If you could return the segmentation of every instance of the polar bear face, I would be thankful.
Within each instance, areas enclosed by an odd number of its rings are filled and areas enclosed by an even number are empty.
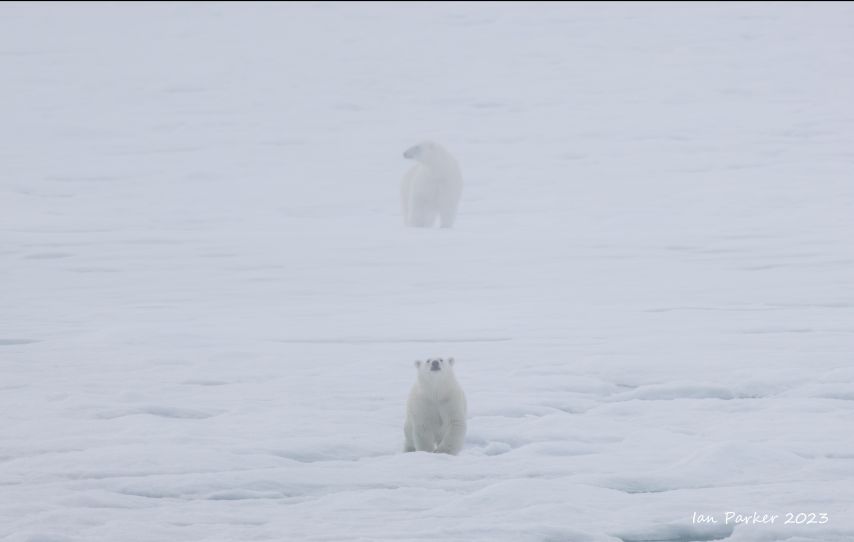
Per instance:
[[[424,382],[436,382],[444,378],[453,377],[453,372],[454,358],[432,358],[423,362],[419,360],[415,362],[415,366],[418,372],[419,381]]]
[[[414,160],[426,164],[432,164],[441,162],[447,154],[442,147],[431,141],[425,141],[407,149],[403,155],[405,158]]]

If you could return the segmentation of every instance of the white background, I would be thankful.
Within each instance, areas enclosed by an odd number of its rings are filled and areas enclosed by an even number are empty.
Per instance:
[[[746,3],[660,4],[3,4],[0,8],[0,538],[18,542],[289,540],[692,541],[840,542],[854,539],[854,72],[854,10],[850,4]],[[413,359],[453,355],[469,402],[469,430],[462,455],[401,454],[404,401],[414,377]],[[466,185],[455,230],[404,229],[398,194],[406,147],[428,138],[441,142],[460,160]],[[724,512],[781,514],[774,526],[724,526]],[[828,513],[825,525],[783,525],[786,513]],[[717,516],[719,525],[691,525],[693,512]]]

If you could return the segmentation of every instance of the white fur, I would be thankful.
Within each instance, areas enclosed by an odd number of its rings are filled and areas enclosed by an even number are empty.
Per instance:
[[[415,160],[416,164],[405,175],[401,184],[401,191],[404,225],[412,227],[433,227],[438,216],[441,228],[452,228],[455,222],[463,185],[461,174],[456,160],[442,147],[436,143],[427,141],[414,146],[404,152],[404,158]]]
[[[465,394],[455,378],[453,368],[454,358],[447,359],[438,358],[425,361],[416,361],[417,379],[413,386],[407,403],[406,418],[404,427],[405,443],[404,452],[419,451],[446,453],[455,455],[462,449],[466,430],[467,404]],[[440,370],[431,370],[436,365]]]

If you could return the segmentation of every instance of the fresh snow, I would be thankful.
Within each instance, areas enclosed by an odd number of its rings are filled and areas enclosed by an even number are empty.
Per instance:
[[[11,542],[372,541],[389,540],[623,542],[850,542],[854,536],[854,8],[851,3],[490,3],[73,3],[0,4],[0,538]],[[452,355],[469,404],[468,435],[460,456],[402,452],[405,399],[415,376],[412,360]],[[459,158],[466,185],[455,229],[404,229],[398,199],[406,148],[424,139],[438,140]],[[774,524],[725,524],[725,513],[780,515]],[[786,514],[827,514],[824,524],[785,525]],[[695,514],[717,518],[718,524],[694,523]]]

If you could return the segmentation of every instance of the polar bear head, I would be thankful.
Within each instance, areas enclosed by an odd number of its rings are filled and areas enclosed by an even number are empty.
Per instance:
[[[424,141],[406,150],[403,154],[404,158],[411,159],[429,165],[441,163],[449,158],[448,152],[441,146],[437,143],[430,141]]]
[[[419,360],[415,361],[415,366],[418,372],[419,381],[423,383],[431,382],[437,382],[449,378],[453,378],[453,372],[454,358],[432,358],[422,362]]]

